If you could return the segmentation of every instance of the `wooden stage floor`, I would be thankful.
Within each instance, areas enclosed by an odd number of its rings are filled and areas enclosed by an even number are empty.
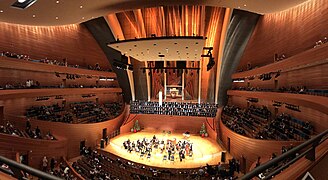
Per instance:
[[[221,152],[224,150],[213,139],[209,138],[203,138],[198,135],[191,134],[191,135],[188,139],[184,139],[183,133],[174,133],[170,134],[148,130],[135,133],[130,133],[122,134],[111,139],[109,144],[104,150],[131,161],[151,166],[166,168],[197,168],[201,166],[205,166],[207,164],[214,165],[221,161]],[[187,140],[193,144],[193,157],[187,157],[181,162],[177,155],[175,155],[175,161],[163,160],[163,156],[168,152],[161,153],[159,149],[153,149],[151,156],[148,160],[146,156],[141,158],[138,152],[132,151],[130,154],[123,146],[123,142],[129,139],[136,142],[139,138],[141,141],[144,137],[151,140],[154,135],[161,141],[162,140],[166,141],[167,139],[172,140],[176,138],[178,143],[179,140]],[[232,158],[230,154],[226,153],[226,162]]]

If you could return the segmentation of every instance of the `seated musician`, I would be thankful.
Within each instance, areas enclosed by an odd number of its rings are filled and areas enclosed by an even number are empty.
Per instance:
[[[183,135],[185,138],[189,138],[190,136],[190,132],[189,131],[185,131],[187,132],[183,133]]]

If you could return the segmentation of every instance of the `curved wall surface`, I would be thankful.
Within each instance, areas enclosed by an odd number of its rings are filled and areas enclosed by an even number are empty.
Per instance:
[[[252,164],[252,163],[256,161],[258,157],[271,157],[272,153],[281,154],[281,150],[282,146],[292,146],[290,145],[296,146],[302,143],[304,141],[284,141],[264,140],[260,140],[246,137],[236,133],[228,128],[220,120],[219,127],[219,136],[221,141],[223,145],[230,153],[233,156],[237,159],[239,159],[245,169],[248,170]],[[245,161],[242,160],[244,156]],[[228,147],[230,143],[230,148]]]
[[[328,97],[299,94],[286,93],[264,92],[243,91],[239,91],[230,90],[228,93],[230,100],[230,104],[236,105],[242,108],[247,108],[247,98],[258,98],[259,102],[257,103],[249,103],[249,105],[262,106],[266,106],[272,113],[272,114],[276,113],[278,114],[282,113],[286,113],[291,115],[296,118],[305,122],[308,121],[314,126],[314,131],[318,133],[328,129]],[[274,101],[291,104],[299,106],[300,111],[295,111],[288,109],[284,106],[277,109],[273,106]]]
[[[145,114],[129,114],[128,118],[124,122],[120,129],[121,133],[125,133],[130,132],[131,128],[133,128],[135,121],[138,120],[140,127],[149,130],[153,130],[162,132],[163,131],[180,132],[182,133],[188,131],[194,134],[199,134],[199,132],[203,123],[205,124],[209,137],[213,139],[217,139],[217,131],[216,126],[217,122],[217,118],[194,117],[190,116],[173,116],[167,115]]]
[[[68,64],[74,65],[78,64],[85,67],[88,65],[94,66],[97,62],[103,69],[109,69],[110,66],[106,57],[93,37],[84,25],[75,24],[62,26],[34,26],[20,25],[0,22],[0,47],[1,51],[8,51],[13,53],[29,55],[31,59],[43,59],[45,58],[62,61],[66,57]]]
[[[79,150],[80,142],[86,140],[86,146],[94,147],[99,144],[102,137],[103,128],[107,128],[107,134],[110,134],[118,130],[122,123],[125,117],[125,113],[127,109],[125,105],[124,111],[117,117],[113,119],[102,122],[97,123],[83,124],[71,124],[56,122],[52,122],[37,120],[31,120],[32,128],[36,128],[37,125],[41,130],[46,132],[49,131],[56,137],[57,136],[67,138],[67,158],[71,158],[74,157],[79,156]],[[5,117],[17,127],[24,129],[26,121],[25,118],[9,115]]]
[[[14,136],[5,134],[0,134],[0,148],[1,146],[0,154],[11,159],[15,159],[16,153],[24,155],[28,155],[28,162],[29,166],[36,168],[41,168],[42,157],[46,156],[49,158],[55,157],[53,158],[59,159],[67,156],[67,139],[57,136],[57,140],[43,140],[27,138],[19,137]]]
[[[280,55],[285,54],[287,58],[293,56],[313,47],[316,41],[328,36],[328,32],[326,19],[328,18],[328,14],[327,10],[328,6],[326,0],[311,0],[290,9],[283,11],[270,14],[266,14],[259,19],[259,21],[247,46],[238,68],[245,70],[247,66],[247,63],[251,63],[252,67],[261,66],[272,63],[274,60],[274,54],[276,53]]]

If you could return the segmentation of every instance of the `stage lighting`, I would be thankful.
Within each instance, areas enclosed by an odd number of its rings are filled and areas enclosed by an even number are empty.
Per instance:
[[[34,4],[37,0],[19,0],[17,1],[11,5],[12,7],[21,9],[25,9]]]
[[[211,57],[207,65],[207,71],[211,70],[214,66],[215,64],[214,58],[212,57]]]

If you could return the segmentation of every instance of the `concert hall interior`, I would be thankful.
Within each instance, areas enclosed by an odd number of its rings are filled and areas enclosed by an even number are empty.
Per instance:
[[[208,0],[204,1],[114,0],[0,0],[0,180],[25,179],[107,180],[112,179],[209,179],[214,180],[229,179],[327,179],[328,149],[328,4],[326,0]]]

